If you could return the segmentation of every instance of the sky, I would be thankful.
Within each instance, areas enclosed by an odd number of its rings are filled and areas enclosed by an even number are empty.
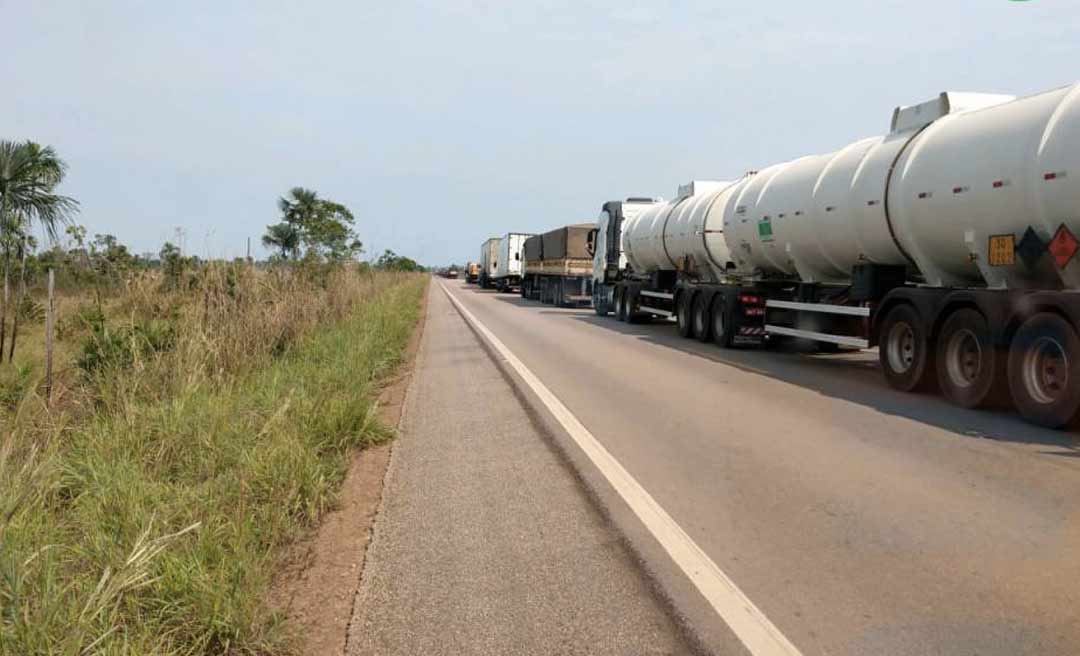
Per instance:
[[[266,254],[259,242],[267,225],[279,221],[276,199],[294,186],[306,186],[351,208],[368,258],[390,249],[432,266],[477,259],[484,239],[509,232],[539,232],[565,224],[595,220],[603,201],[631,196],[673,196],[678,185],[692,179],[725,179],[805,154],[832,151],[858,138],[887,132],[893,108],[930,99],[944,90],[1031,94],[1080,80],[1080,3],[1075,0],[761,0],[653,3],[574,1],[519,2],[320,0],[305,2],[0,0],[6,54],[0,58],[0,139],[29,139],[53,146],[71,167],[61,190],[82,204],[77,220],[92,233],[112,233],[138,252],[155,251],[182,232],[186,252],[213,257],[243,256],[249,237],[256,257]]]

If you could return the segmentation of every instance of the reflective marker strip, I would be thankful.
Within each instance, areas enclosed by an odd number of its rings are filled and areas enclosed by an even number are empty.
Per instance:
[[[736,636],[752,656],[802,656],[800,652],[712,560],[638,482],[622,466],[548,388],[482,323],[457,299],[443,283],[438,283],[459,312],[523,380],[648,530]]]

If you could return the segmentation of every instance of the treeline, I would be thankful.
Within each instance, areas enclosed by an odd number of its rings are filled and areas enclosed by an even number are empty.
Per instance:
[[[68,167],[52,148],[29,141],[0,141],[0,263],[4,286],[0,299],[0,361],[13,359],[20,322],[43,317],[42,300],[47,272],[53,271],[57,288],[64,293],[91,291],[99,297],[149,271],[160,275],[160,285],[173,289],[197,284],[198,272],[211,262],[185,252],[176,243],[166,242],[154,253],[135,253],[112,234],[93,234],[73,220],[80,209],[77,200],[57,193]],[[356,218],[345,205],[320,196],[316,191],[297,186],[278,199],[279,221],[268,225],[261,243],[272,252],[268,259],[260,261],[237,258],[234,263],[245,263],[259,268],[283,266],[324,276],[327,270],[340,266],[391,271],[424,271],[424,267],[412,259],[387,250],[371,261],[360,261],[364,246],[355,229]]]

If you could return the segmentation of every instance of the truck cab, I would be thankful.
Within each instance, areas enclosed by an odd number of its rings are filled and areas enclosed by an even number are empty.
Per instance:
[[[646,208],[663,200],[659,198],[639,197],[631,197],[623,201],[609,201],[603,205],[594,229],[589,235],[589,247],[593,257],[593,281],[592,290],[594,311],[601,316],[607,315],[613,308],[614,283],[618,281],[627,264],[622,245],[622,225],[624,221],[635,217]]]

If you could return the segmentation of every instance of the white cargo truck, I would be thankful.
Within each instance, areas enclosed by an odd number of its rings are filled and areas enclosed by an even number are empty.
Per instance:
[[[497,271],[501,242],[501,238],[494,237],[488,239],[482,244],[480,258],[480,269],[478,282],[481,288],[489,288],[493,287]]]
[[[533,235],[524,233],[509,233],[500,239],[498,254],[493,283],[499,291],[506,292],[520,288],[523,271],[523,265],[522,252],[525,241]]]
[[[954,404],[973,408],[1009,399],[1026,419],[1041,426],[1060,427],[1078,420],[1080,397],[1080,237],[1080,84],[1019,99],[1001,95],[948,93],[921,104],[896,108],[887,135],[857,141],[835,152],[777,164],[726,183],[691,183],[670,202],[615,201],[604,204],[595,234],[594,305],[601,315],[613,309],[619,321],[674,316],[680,334],[728,347],[794,337],[830,347],[879,347],[880,366],[889,385],[904,391],[936,387]]]

